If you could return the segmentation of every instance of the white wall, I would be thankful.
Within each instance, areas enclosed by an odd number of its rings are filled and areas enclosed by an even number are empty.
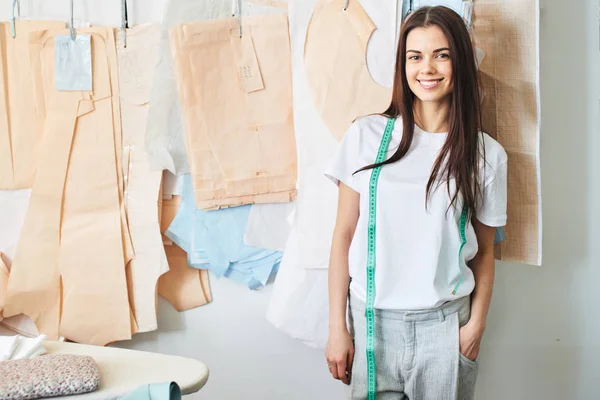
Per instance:
[[[600,252],[597,247],[600,236],[600,112],[600,66],[598,36],[598,0],[540,0],[542,8],[541,20],[542,156],[544,240],[543,268],[498,262],[496,287],[483,348],[477,398],[487,400],[591,400],[600,398]],[[212,280],[214,304],[179,314],[162,301],[159,308],[161,331],[136,336],[134,340],[123,344],[127,347],[195,357],[207,363],[211,370],[208,385],[193,398],[223,400],[246,399],[278,400],[344,399],[345,387],[329,378],[322,352],[296,342],[271,327],[263,318],[271,289],[253,293],[229,281]],[[76,18],[117,26],[120,22],[119,0],[76,0]],[[41,15],[68,18],[69,0],[23,0],[25,15]],[[132,22],[159,21],[165,0],[130,0]],[[10,13],[10,1],[0,3],[0,14],[6,18]]]

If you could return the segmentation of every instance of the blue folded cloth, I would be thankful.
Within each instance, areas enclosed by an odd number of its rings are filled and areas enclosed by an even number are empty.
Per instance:
[[[139,387],[129,394],[123,397],[122,400],[181,400],[181,390],[177,383],[173,382],[168,383],[158,383],[143,385]]]
[[[188,253],[188,261],[190,266],[200,269],[207,269],[211,271],[218,277],[225,277],[246,285],[251,289],[258,289],[266,284],[270,276],[277,271],[282,257],[282,252],[247,246],[243,241],[251,205],[247,205],[211,211],[196,209],[195,204],[191,177],[188,173],[182,179],[182,201],[177,214],[165,234],[178,245]]]

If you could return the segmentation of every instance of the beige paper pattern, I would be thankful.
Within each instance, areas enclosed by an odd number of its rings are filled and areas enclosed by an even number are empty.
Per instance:
[[[287,202],[294,199],[297,173],[296,152],[293,124],[289,37],[286,15],[266,15],[243,18],[242,29],[244,38],[252,40],[265,88],[248,93],[240,87],[237,64],[234,56],[233,43],[240,41],[237,18],[181,24],[170,31],[171,45],[176,66],[178,85],[182,106],[189,162],[193,181],[196,206],[203,209],[210,209],[252,203]]]
[[[283,0],[249,0],[249,3],[264,5],[268,6],[287,10],[288,8],[288,2]]]
[[[38,130],[35,103],[32,99],[33,91],[29,58],[29,32],[47,29],[60,29],[65,27],[65,23],[58,21],[15,21],[15,28],[17,35],[13,38],[11,32],[11,22],[0,23],[0,52],[1,56],[0,71],[0,190],[8,190],[28,188],[32,188],[35,169],[37,151],[42,130]]]
[[[145,332],[157,329],[156,309],[157,305],[157,283],[159,276],[169,270],[166,256],[163,247],[158,217],[159,195],[162,177],[162,171],[151,171],[144,141],[151,86],[153,80],[161,26],[157,24],[148,24],[135,27],[127,30],[127,47],[124,47],[124,40],[122,30],[116,30],[123,143],[123,169],[125,189],[125,202],[128,221],[135,256],[130,262],[128,268],[128,279],[129,297],[139,332]]]
[[[39,166],[36,174],[29,207],[11,270],[4,315],[27,314],[35,323],[39,330],[53,340],[60,335],[77,342],[101,345],[130,338],[132,329],[124,267],[132,255],[124,211],[121,165],[121,134],[116,51],[113,30],[106,28],[78,29],[78,34],[91,34],[92,48],[93,92],[59,92],[54,89],[54,34],[69,34],[68,30],[38,32],[30,36],[30,49],[34,84],[38,106],[46,114]]]
[[[380,85],[374,81],[367,67],[366,56],[368,41],[376,27],[364,9],[358,1],[350,1],[347,11],[343,11],[345,0],[321,0],[316,5],[308,27],[305,44],[304,59],[307,82],[316,108],[334,137],[339,141],[353,121],[360,116],[383,112],[390,104],[392,90]]]
[[[538,81],[539,67],[537,2],[533,0],[477,0],[474,4],[473,30],[476,46],[484,50],[487,54],[480,67],[484,89],[483,114],[484,130],[500,142],[508,154],[508,220],[506,228],[507,240],[497,246],[497,258],[507,261],[513,261],[536,265],[541,265],[541,197],[539,167],[539,90]]]
[[[158,285],[158,291],[159,295],[171,303],[176,310],[183,311],[202,306],[211,302],[212,298],[209,281],[208,271],[193,268],[188,265],[187,254],[184,250],[163,236],[164,242],[170,242],[170,245],[165,243],[164,248],[168,259],[170,270],[159,278]],[[161,216],[161,232],[165,232],[177,213],[181,200],[180,196],[172,196],[172,199],[162,199]]]

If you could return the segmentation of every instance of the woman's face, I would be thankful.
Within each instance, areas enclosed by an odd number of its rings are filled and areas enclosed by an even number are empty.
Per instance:
[[[417,98],[424,102],[434,102],[439,104],[449,101],[453,89],[452,66],[448,41],[440,28],[435,25],[424,28],[416,28],[410,31],[407,37],[406,48],[406,76],[410,88]]]

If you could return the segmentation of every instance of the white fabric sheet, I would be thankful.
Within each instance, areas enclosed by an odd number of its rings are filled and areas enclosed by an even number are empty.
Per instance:
[[[292,219],[292,227],[267,311],[267,320],[280,330],[312,347],[324,348],[327,336],[328,316],[327,273],[330,247],[337,207],[337,190],[325,176],[324,172],[339,144],[329,132],[312,103],[305,76],[303,54],[307,27],[317,0],[291,0],[289,10],[295,128],[299,161],[298,197]],[[381,0],[362,0],[361,4],[377,27],[370,40],[367,52],[367,58],[370,72],[374,79],[381,84],[392,87],[398,5],[397,1]]]
[[[294,98],[294,115],[297,140],[299,172],[297,205],[293,224],[298,230],[300,268],[327,268],[331,241],[335,221],[337,202],[337,190],[324,175],[325,170],[339,144],[329,132],[314,106],[307,85],[303,60],[304,43],[307,28],[316,0],[304,0],[290,2],[290,28]],[[387,87],[391,87],[393,79],[397,3],[386,0],[362,0],[361,4],[377,27],[370,40],[367,52],[370,74]]]

